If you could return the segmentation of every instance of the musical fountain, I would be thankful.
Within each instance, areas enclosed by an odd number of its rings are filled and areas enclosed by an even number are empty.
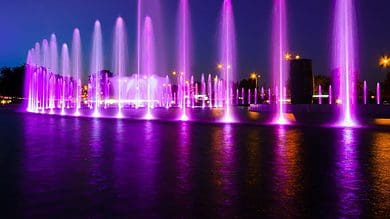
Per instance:
[[[289,111],[287,88],[289,62],[284,58],[288,50],[286,0],[274,0],[272,18],[272,61],[271,66],[273,81],[269,88],[257,87],[253,90],[240,90],[233,85],[237,76],[236,41],[233,7],[231,0],[224,0],[222,4],[219,34],[218,72],[214,75],[210,74],[196,78],[191,69],[192,63],[191,21],[189,0],[180,0],[178,7],[176,43],[176,72],[162,74],[160,69],[163,64],[161,33],[161,22],[155,23],[153,19],[158,20],[156,9],[150,10],[148,2],[138,2],[136,68],[132,74],[129,70],[126,25],[124,19],[119,16],[115,22],[112,55],[112,73],[104,66],[102,28],[99,21],[95,21],[92,42],[92,49],[90,57],[90,66],[87,81],[83,72],[80,29],[76,28],[73,33],[73,38],[70,52],[67,44],[63,44],[59,63],[56,37],[53,33],[49,41],[45,39],[28,51],[25,88],[28,112],[81,116],[125,118],[129,115],[128,111],[139,111],[136,118],[149,120],[155,118],[154,111],[163,109],[175,112],[174,120],[186,121],[192,119],[192,112],[201,109],[205,111],[219,109],[217,121],[225,123],[240,122],[233,113],[236,105],[269,105],[272,110],[271,124],[286,125],[294,122],[287,113]],[[352,0],[343,1],[335,0],[335,10],[333,36],[332,70],[336,79],[329,89],[329,104],[322,102],[322,87],[319,87],[319,104],[331,106],[339,111],[338,126],[357,126],[356,109],[357,60],[355,8]],[[367,86],[365,81],[364,94],[364,103],[367,103]]]

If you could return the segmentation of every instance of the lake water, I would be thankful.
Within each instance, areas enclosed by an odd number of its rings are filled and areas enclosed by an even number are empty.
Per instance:
[[[17,217],[32,218],[99,218],[182,217],[212,218],[251,217],[259,216],[275,218],[298,217],[330,218],[351,217],[390,217],[390,127],[367,127],[358,129],[293,126],[288,127],[230,124],[217,124],[147,121],[63,117],[20,113],[2,109],[0,113],[0,213],[3,218]]]

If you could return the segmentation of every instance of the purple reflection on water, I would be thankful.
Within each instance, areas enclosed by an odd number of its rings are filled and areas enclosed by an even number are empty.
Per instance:
[[[0,139],[4,140],[0,147],[0,169],[4,176],[0,180],[0,207],[6,207],[8,212],[17,212],[24,218],[56,218],[60,216],[72,218],[76,215],[82,218],[122,218],[130,215],[137,218],[152,217],[225,217],[229,218],[237,216],[282,218],[287,217],[326,217],[330,218],[345,217],[385,216],[388,208],[388,182],[388,129],[336,129],[309,127],[252,126],[236,124],[168,123],[156,121],[137,121],[67,117],[13,113],[0,114],[0,121],[7,121],[7,127],[0,126]]]
[[[276,144],[274,148],[274,157],[273,164],[274,172],[272,181],[273,181],[274,201],[279,210],[273,213],[279,217],[293,216],[293,215],[297,216],[297,212],[300,212],[304,209],[301,203],[297,202],[299,193],[302,192],[301,180],[301,159],[299,154],[302,138],[301,139],[302,133],[295,129],[289,129],[283,126],[276,127],[276,137],[275,135]]]
[[[336,164],[335,171],[336,183],[338,198],[338,216],[342,218],[357,217],[361,216],[362,212],[361,205],[360,201],[362,197],[360,198],[362,190],[361,185],[362,185],[360,172],[359,168],[358,157],[357,138],[356,134],[356,129],[345,128],[345,129],[340,130],[341,138],[336,156]]]
[[[235,215],[233,206],[238,203],[235,203],[237,194],[237,190],[236,185],[237,183],[235,178],[236,174],[235,170],[236,164],[235,160],[234,137],[231,124],[226,124],[222,127],[217,127],[213,128],[212,133],[212,141],[210,154],[212,159],[212,183],[215,188],[213,196],[215,204],[217,208],[215,213],[220,217],[226,217],[230,215]]]

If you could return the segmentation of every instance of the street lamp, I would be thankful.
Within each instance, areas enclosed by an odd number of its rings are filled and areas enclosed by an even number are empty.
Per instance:
[[[284,57],[286,61],[287,60],[292,60],[292,54],[290,53],[286,53]]]
[[[390,57],[386,55],[384,56],[382,56],[379,61],[379,66],[385,69],[389,68],[390,66]]]
[[[252,72],[250,76],[250,77],[252,80],[256,80],[256,88],[258,88],[258,79],[261,78],[261,75],[256,73],[257,72]]]

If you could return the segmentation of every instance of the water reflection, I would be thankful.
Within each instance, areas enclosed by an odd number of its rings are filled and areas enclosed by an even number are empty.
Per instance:
[[[302,208],[301,203],[298,202],[298,194],[302,191],[301,180],[300,182],[302,171],[301,158],[299,153],[302,139],[301,137],[302,133],[298,130],[281,126],[276,129],[276,143],[274,149],[274,159],[273,164],[274,170],[273,185],[274,195],[277,208],[275,210],[274,214],[278,217],[293,216],[297,216]]]
[[[232,131],[232,125],[227,124],[222,127],[214,127],[211,133],[212,137],[211,152],[212,165],[211,169],[212,173],[212,182],[215,187],[214,191],[215,193],[213,196],[215,202],[217,206],[217,213],[216,211],[218,217],[223,217],[235,215],[233,207],[236,203],[235,203],[237,195],[236,181],[235,176],[236,178],[235,150],[234,146],[235,146],[234,142],[235,140]]]
[[[136,217],[198,217],[229,218],[239,215],[250,217],[261,216],[277,218],[311,216],[318,213],[333,218],[366,216],[365,212],[373,212],[379,217],[387,214],[389,207],[389,165],[390,135],[385,131],[372,130],[307,128],[297,127],[265,127],[234,124],[228,125],[215,125],[191,123],[168,123],[153,121],[103,120],[88,118],[71,118],[34,115],[27,114],[22,117],[20,148],[14,146],[2,151],[20,162],[7,162],[6,177],[0,179],[7,182],[1,185],[20,184],[20,198],[16,198],[9,206],[21,211],[26,218],[55,218],[59,215],[77,215],[83,218]],[[3,137],[12,134],[8,129],[4,129]],[[12,172],[20,172],[20,178],[11,176]],[[9,154],[8,150],[22,151]],[[22,203],[21,207],[15,207],[17,202]]]
[[[390,144],[390,132],[379,132],[374,134],[374,141],[372,151],[372,162],[373,192],[372,207],[373,205],[372,213],[379,217],[379,216],[384,215],[389,215],[390,203]]]
[[[183,196],[188,195],[188,194],[190,190],[190,178],[189,180],[190,174],[190,169],[191,169],[189,160],[190,156],[190,147],[191,149],[190,136],[191,130],[189,124],[187,123],[183,123],[180,125],[179,132],[179,143],[176,150],[176,166],[178,170],[176,179],[177,183],[176,182],[179,195],[183,197]]]
[[[338,150],[336,156],[336,165],[335,172],[337,188],[338,202],[338,211],[339,217],[345,218],[346,217],[359,217],[361,214],[360,198],[361,182],[359,169],[358,156],[358,146],[357,135],[358,129],[353,129],[347,128],[342,130],[341,131],[341,140],[339,140],[337,146]]]

